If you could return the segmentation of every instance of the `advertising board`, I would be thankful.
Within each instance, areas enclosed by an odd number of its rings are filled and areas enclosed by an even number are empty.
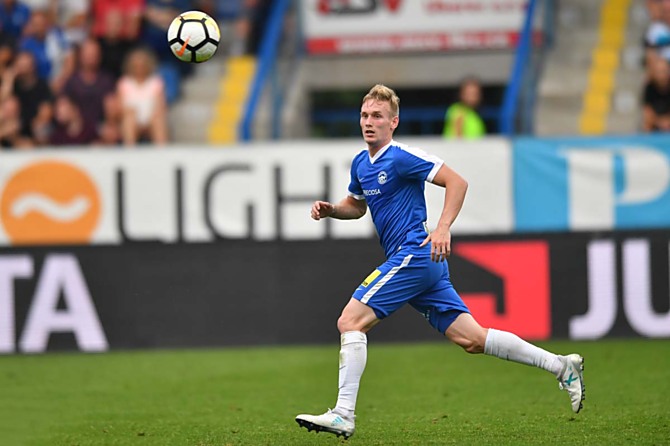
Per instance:
[[[111,349],[203,347],[211,346],[338,342],[337,317],[359,283],[383,260],[382,250],[374,240],[272,241],[228,240],[211,243],[144,243],[109,246],[4,248],[0,253],[0,353],[36,353],[53,350],[105,351]],[[670,231],[645,232],[573,233],[527,236],[455,236],[450,268],[454,285],[481,325],[511,331],[530,340],[565,339],[599,339],[612,336],[670,338]],[[441,340],[419,313],[407,306],[380,324],[369,336],[376,341]]]
[[[335,0],[306,0],[299,3],[307,50],[311,54],[347,54],[401,52],[427,52],[453,50],[496,49],[509,49],[515,45],[525,16],[527,0]]]

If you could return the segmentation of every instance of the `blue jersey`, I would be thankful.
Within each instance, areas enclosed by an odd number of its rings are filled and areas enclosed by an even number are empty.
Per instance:
[[[387,258],[389,258],[405,244],[421,243],[426,236],[425,224],[427,216],[424,192],[426,181],[432,181],[443,163],[441,159],[426,152],[392,141],[371,158],[367,149],[356,155],[352,163],[349,194],[357,200],[366,199],[375,226]]]

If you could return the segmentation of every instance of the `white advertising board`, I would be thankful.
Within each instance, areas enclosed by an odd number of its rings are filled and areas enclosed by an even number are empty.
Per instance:
[[[46,150],[0,154],[0,245],[41,245],[122,244],[127,242],[152,241],[167,243],[212,241],[217,239],[302,240],[329,238],[365,238],[374,236],[374,228],[368,215],[357,221],[312,221],[309,216],[310,204],[319,198],[337,202],[347,194],[350,161],[361,148],[359,141],[272,143],[223,149],[203,148],[179,148],[126,151],[106,150]],[[513,227],[511,149],[507,140],[490,140],[473,143],[449,143],[439,138],[409,142],[441,157],[469,181],[470,187],[464,208],[454,228],[455,233],[508,233]],[[442,208],[443,189],[429,184],[426,193],[429,209],[429,225],[434,226]]]
[[[301,0],[300,5],[301,17],[307,50],[311,54],[377,53],[403,51],[419,52],[470,49],[504,49],[513,47],[517,40],[525,15],[527,0]]]

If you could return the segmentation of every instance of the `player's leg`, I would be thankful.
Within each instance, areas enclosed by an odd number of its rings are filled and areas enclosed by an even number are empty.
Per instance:
[[[584,398],[583,372],[583,358],[576,354],[565,356],[557,355],[534,345],[509,332],[481,327],[469,313],[461,313],[446,329],[445,334],[451,341],[460,346],[469,353],[482,353],[504,359],[540,368],[551,372],[559,381],[560,387],[569,393],[573,411],[578,413],[582,406],[582,402]]]
[[[557,375],[561,372],[562,365],[559,356],[542,349],[523,340],[514,334],[509,332],[483,328],[469,313],[462,313],[454,321],[445,332],[447,338],[470,353],[483,353],[505,359],[541,368]]]
[[[338,396],[335,408],[320,415],[301,414],[295,418],[300,426],[306,427],[309,431],[313,430],[329,432],[347,438],[353,434],[355,429],[354,414],[360,382],[367,360],[367,338],[366,333],[379,321],[373,309],[352,297],[343,310],[337,322],[338,329],[340,332],[339,373]]]
[[[353,420],[359,386],[367,361],[367,332],[380,321],[370,307],[353,298],[352,298],[344,309],[337,323],[338,328],[341,334],[340,338],[341,344],[339,366],[339,379],[337,404],[333,411],[347,419]]]
[[[353,331],[359,331],[363,333],[366,333],[380,321],[372,308],[352,297],[343,310],[337,322],[337,326],[340,333],[342,334]]]
[[[581,403],[584,397],[582,372],[583,368],[583,358],[576,354],[565,356],[556,355],[529,343],[509,332],[484,328],[474,319],[449,280],[448,267],[445,267],[445,272],[440,280],[430,289],[410,301],[411,305],[427,317],[431,325],[469,353],[482,353],[508,360],[541,368],[551,372],[558,378],[561,388],[567,390],[570,396],[573,410],[577,413],[581,408]]]
[[[309,430],[324,431],[348,437],[354,434],[354,414],[360,382],[367,360],[367,332],[383,318],[388,316],[407,302],[422,289],[431,283],[421,262],[412,262],[413,255],[400,251],[368,276],[355,291],[352,298],[345,307],[337,323],[341,336],[338,400],[335,408],[321,415],[299,415],[295,418],[299,425]]]

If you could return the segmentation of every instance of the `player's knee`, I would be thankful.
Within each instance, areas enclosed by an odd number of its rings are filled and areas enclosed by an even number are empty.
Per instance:
[[[480,354],[484,352],[484,345],[483,343],[471,340],[468,343],[464,348],[464,349],[467,353],[474,354]]]
[[[345,312],[341,315],[337,321],[337,328],[341,333],[345,333],[348,331],[359,331],[366,332],[367,328],[364,320],[360,318],[353,317]]]
[[[483,340],[478,337],[459,337],[459,338],[452,340],[462,348],[468,353],[473,354],[478,354],[484,352],[484,346],[485,340]]]
[[[361,328],[355,319],[346,314],[342,314],[338,319],[337,323],[337,327],[340,333],[344,333],[350,331],[361,331]]]

